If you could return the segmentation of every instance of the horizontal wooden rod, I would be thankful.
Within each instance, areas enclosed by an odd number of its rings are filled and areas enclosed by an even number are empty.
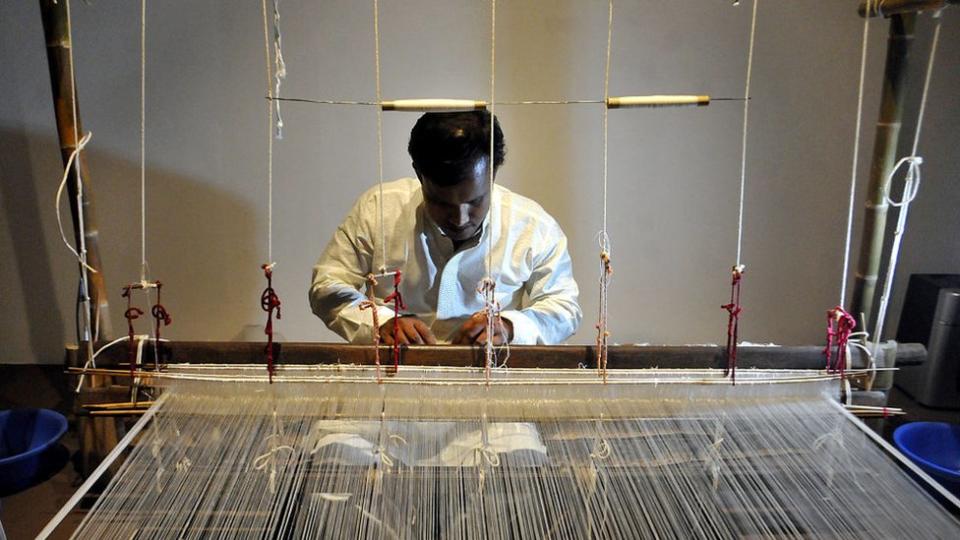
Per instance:
[[[536,99],[532,100],[499,100],[493,103],[498,106],[553,105],[602,105],[608,102],[602,99]],[[672,103],[647,103],[642,106],[704,105],[718,101],[741,102],[753,98],[731,97],[687,96],[626,96],[613,99],[643,98],[649,100],[653,98],[688,98],[692,98],[696,102]],[[265,96],[266,100],[294,103],[301,103],[327,105],[363,106],[374,107],[382,104],[374,101],[339,100]],[[457,102],[454,109],[443,110],[473,110],[485,108],[488,102],[471,100],[442,100]],[[382,102],[383,110],[401,110],[422,111],[422,108],[389,109],[385,107],[396,107],[398,103],[403,107],[415,101],[423,101],[432,102],[438,100],[395,100]],[[632,105],[620,105],[626,107]]]
[[[428,112],[448,112],[478,110],[484,110],[487,106],[487,102],[478,100],[430,98],[428,99],[405,99],[386,101],[381,102],[382,111]]]
[[[709,105],[710,101],[710,97],[706,95],[638,95],[634,96],[628,96],[608,97],[606,103],[608,109],[623,108],[648,107],[703,106]]]
[[[634,369],[655,367],[664,368],[724,368],[726,364],[724,348],[717,346],[649,346],[619,345],[608,348],[608,367]],[[171,341],[159,343],[158,355],[161,363],[230,364],[255,364],[264,362],[264,342]],[[338,343],[285,342],[274,344],[274,356],[278,364],[373,364],[375,359],[373,346]],[[738,351],[738,367],[780,369],[823,369],[822,345],[781,347],[741,346]],[[593,345],[512,346],[509,362],[510,367],[570,368],[595,367],[596,351]],[[482,346],[401,346],[401,365],[483,367],[485,360]],[[897,366],[918,365],[925,360],[926,350],[922,344],[898,343],[896,354]],[[128,358],[126,345],[121,343],[101,352],[97,360],[99,367],[114,367],[124,364]],[[859,349],[852,347],[850,365],[866,366]],[[144,343],[144,359],[154,359],[153,341]],[[381,346],[381,357],[389,353],[391,347]]]

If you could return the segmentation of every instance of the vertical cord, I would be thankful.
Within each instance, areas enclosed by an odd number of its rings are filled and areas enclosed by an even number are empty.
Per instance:
[[[755,39],[756,22],[759,0],[754,0],[752,8],[751,26],[748,53],[746,78],[744,95],[742,136],[741,149],[741,164],[738,214],[736,264],[738,268],[742,266],[742,245],[745,190],[745,178],[748,132],[748,125],[750,98],[750,90],[752,75],[752,67]]]
[[[495,97],[496,38],[496,0],[491,0],[490,83],[490,123],[488,177],[490,202],[487,219],[488,234],[487,239],[487,279],[493,279],[492,240],[493,234],[492,223],[494,208],[494,189],[495,159],[494,155],[495,145],[495,112],[496,108]],[[488,333],[488,337],[493,335]]]
[[[610,249],[607,231],[608,171],[608,112],[607,101],[609,97],[609,80],[611,60],[612,29],[613,17],[613,0],[609,0],[608,5],[607,43],[606,50],[604,82],[604,100],[602,121],[603,137],[603,159],[602,182],[602,214],[601,247],[603,251],[608,252]]]
[[[608,5],[607,37],[603,91],[604,95],[602,115],[602,201],[602,223],[599,237],[601,266],[600,271],[599,309],[597,326],[596,359],[597,368],[602,378],[606,382],[606,365],[609,335],[608,324],[608,291],[611,274],[610,255],[611,246],[607,230],[608,198],[608,116],[609,80],[611,61],[613,19],[613,0],[609,0]]]
[[[90,311],[89,282],[83,206],[83,184],[81,176],[80,157],[79,153],[80,143],[78,128],[78,118],[72,32],[70,1],[66,0],[67,29],[69,45],[70,86],[71,90],[74,144],[77,148],[77,154],[73,162],[77,188],[76,201],[78,232],[78,252],[80,263],[81,282],[80,287],[80,299],[82,311],[81,336],[88,344],[88,358],[92,358],[92,333]]]
[[[934,15],[936,23],[927,65],[926,72],[916,127],[915,132],[914,140],[912,145],[911,156],[916,156],[921,132],[923,119],[927,102],[928,93],[941,27],[941,14],[938,10]]]
[[[490,202],[485,225],[487,232],[486,277],[482,280],[479,289],[484,298],[486,318],[485,368],[487,382],[489,383],[490,370],[496,364],[493,342],[496,328],[499,323],[499,309],[496,304],[495,288],[496,284],[493,277],[493,244],[492,240],[494,233],[493,222],[495,198],[494,193],[495,158],[495,80],[496,54],[496,0],[491,0],[490,55],[490,110],[488,176],[488,191]]]
[[[272,249],[273,195],[273,133],[274,127],[273,78],[271,67],[269,29],[266,0],[261,0],[262,9],[265,54],[266,77],[268,97],[268,146],[267,165],[268,233],[267,244],[268,250],[267,265],[273,265]]]
[[[146,186],[145,177],[145,116],[146,42],[146,0],[141,0],[140,57],[140,127],[139,131],[140,139],[140,207],[141,261],[140,280],[145,283],[147,279],[146,244],[146,201],[145,190]]]
[[[281,85],[286,76],[286,68],[282,53],[281,19],[279,9],[279,0],[273,0],[273,9],[274,63],[275,67],[274,76],[274,85],[275,83],[274,97],[279,98],[280,96]],[[280,107],[280,99],[272,101],[275,105],[276,125],[276,138],[279,140],[283,138],[282,132],[284,123],[282,117]]]
[[[386,239],[383,202],[383,186],[384,182],[383,167],[383,131],[380,53],[379,8],[379,0],[373,0],[373,12],[375,51],[375,87],[378,159],[378,184],[379,194],[377,206],[379,224],[381,260],[380,273],[386,272]]]
[[[858,89],[856,123],[850,185],[846,232],[841,280],[839,303],[840,308],[845,306],[847,283],[847,276],[849,269],[850,252],[852,235],[858,159],[859,151],[865,74],[868,42],[871,0],[867,0],[864,18],[864,22],[861,51],[861,58]]]

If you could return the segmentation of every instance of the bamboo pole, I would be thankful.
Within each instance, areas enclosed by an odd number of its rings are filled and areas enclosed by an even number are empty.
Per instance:
[[[65,168],[83,132],[75,89],[75,75],[71,54],[72,45],[68,21],[66,0],[39,0],[61,156]],[[77,185],[76,168],[72,167],[68,174],[67,184],[76,246],[80,246],[81,234],[86,244],[87,263],[98,272],[87,274],[87,291],[90,298],[88,313],[84,315],[91,324],[91,332],[97,333],[100,340],[110,339],[112,333],[102,264],[99,251],[97,222],[95,216],[90,174],[82,151],[76,159],[84,184],[81,208],[77,208]],[[116,445],[119,438],[115,418],[79,418],[81,446],[81,463],[79,467],[81,474],[87,474]],[[73,359],[82,365],[92,356],[92,348],[88,343]],[[90,388],[110,385],[111,377],[96,376],[89,379]],[[82,208],[84,219],[84,230],[80,229],[79,212]]]
[[[40,5],[57,127],[62,160],[65,166],[77,143],[76,134],[82,137],[83,133],[79,110],[70,80],[73,69],[70,52],[72,44],[67,22],[66,1],[40,0]],[[75,170],[70,171],[67,184],[76,243],[79,246],[81,233],[86,243],[88,264],[98,272],[89,274],[88,287],[91,300],[89,319],[95,327],[99,323],[99,339],[110,339],[112,332],[108,307],[108,300],[98,243],[98,231],[91,185],[91,179],[84,154],[80,153],[77,158],[84,183],[82,207],[85,230],[80,232],[77,203],[77,182]]]
[[[868,325],[872,324],[874,298],[883,249],[888,209],[885,197],[889,189],[887,178],[895,160],[900,132],[904,97],[907,91],[907,70],[910,45],[914,38],[915,14],[891,15],[879,118],[877,123],[865,212],[864,227],[858,263],[854,281],[851,311],[855,316],[861,314]]]

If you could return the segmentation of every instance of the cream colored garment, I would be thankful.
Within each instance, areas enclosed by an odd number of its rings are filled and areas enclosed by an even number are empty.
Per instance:
[[[386,226],[387,270],[402,270],[401,292],[408,310],[427,323],[440,342],[449,342],[463,323],[473,314],[484,309],[483,301],[475,289],[486,273],[485,266],[487,235],[493,234],[493,276],[496,281],[496,297],[501,306],[503,316],[513,323],[513,344],[554,344],[563,341],[576,331],[582,316],[577,300],[578,288],[573,276],[566,238],[556,221],[535,202],[498,185],[494,187],[490,225],[485,222],[480,236],[454,252],[453,244],[426,214],[419,181],[411,177],[383,184],[383,209]],[[312,308],[328,327],[350,342],[369,343],[372,338],[372,317],[370,311],[358,308],[364,298],[365,276],[382,266],[377,203],[379,192],[375,186],[361,196],[335,234],[315,266],[309,295]],[[379,303],[379,320],[382,325],[394,316],[393,310],[381,302],[392,290],[392,279],[381,279],[375,292]]]

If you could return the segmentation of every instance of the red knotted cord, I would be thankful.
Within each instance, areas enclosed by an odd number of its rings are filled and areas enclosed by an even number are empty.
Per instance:
[[[827,312],[827,343],[823,352],[826,358],[826,368],[828,372],[838,373],[842,379],[846,368],[847,352],[847,346],[850,335],[857,325],[853,316],[847,312],[841,306],[837,306]]]
[[[397,269],[394,273],[394,291],[384,299],[385,303],[393,302],[394,306],[394,318],[392,359],[394,364],[394,374],[398,370],[400,355],[400,342],[399,340],[401,311],[407,309],[403,301],[399,288],[401,281],[401,272]]]
[[[160,339],[160,333],[161,325],[168,326],[172,323],[172,318],[164,307],[161,302],[161,294],[162,284],[159,280],[154,283],[157,290],[157,300],[151,309],[151,314],[155,320],[155,340],[154,347],[159,349]],[[155,366],[155,369],[159,369],[159,366]]]
[[[744,266],[734,266],[732,270],[732,274],[730,302],[720,307],[728,312],[728,321],[726,346],[727,364],[724,373],[725,376],[730,375],[732,384],[735,384],[735,372],[737,360],[738,342],[738,333],[739,317],[742,311],[740,303],[740,290],[741,282],[744,270]]]
[[[136,347],[135,342],[135,332],[133,322],[145,313],[142,310],[132,305],[132,296],[131,292],[134,287],[133,285],[126,285],[123,290],[122,296],[127,299],[127,308],[124,315],[128,323],[128,360],[132,377],[136,369],[135,354]]]
[[[261,308],[267,312],[267,321],[265,327],[265,333],[267,337],[266,355],[268,375],[269,382],[272,384],[272,379],[275,370],[274,366],[273,345],[274,334],[273,329],[273,322],[274,312],[276,312],[276,318],[281,320],[281,301],[272,286],[272,265],[264,264],[262,268],[267,281],[267,286],[261,294]]]

